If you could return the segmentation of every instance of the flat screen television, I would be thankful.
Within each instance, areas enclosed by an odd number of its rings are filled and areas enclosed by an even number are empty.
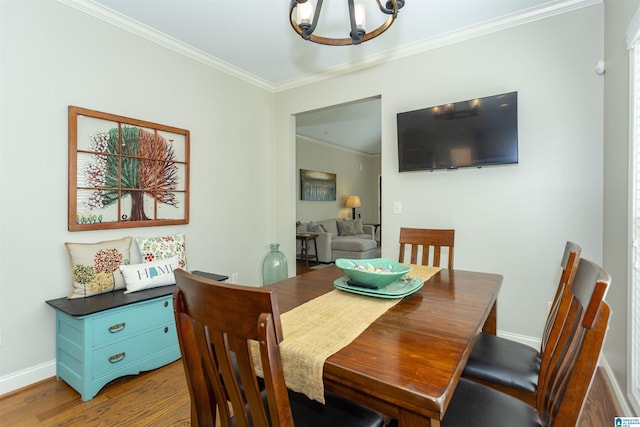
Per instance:
[[[399,113],[397,119],[399,172],[444,169],[455,169],[465,167],[479,167],[491,165],[514,164],[518,163],[518,142],[517,91],[502,94]]]

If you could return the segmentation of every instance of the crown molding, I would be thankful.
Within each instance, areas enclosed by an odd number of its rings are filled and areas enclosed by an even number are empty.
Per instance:
[[[583,8],[603,3],[605,0],[567,0],[565,1],[548,3],[544,5],[464,28],[402,47],[389,50],[370,56],[365,59],[342,64],[338,66],[326,69],[321,72],[288,81],[275,86],[276,92],[287,90],[352,72],[422,53],[467,40],[551,17]]]
[[[130,18],[105,7],[92,0],[56,0],[59,2],[153,42],[217,70],[233,76],[273,93],[287,90],[399,59],[418,54],[470,39],[591,6],[603,3],[605,0],[576,0],[552,1],[540,6],[458,30],[399,48],[388,50],[361,60],[346,63],[312,74],[280,83],[269,82],[235,66],[197,49]]]
[[[191,46],[128,17],[91,0],[56,0],[59,2],[136,35],[201,63],[215,69],[248,82],[271,92],[275,92],[275,86],[267,81]]]
[[[369,153],[357,150],[333,143],[302,135],[296,133],[296,142],[300,141],[301,142],[310,143],[320,145],[322,145],[326,147],[360,155],[362,155],[373,158],[381,156],[381,153]]]

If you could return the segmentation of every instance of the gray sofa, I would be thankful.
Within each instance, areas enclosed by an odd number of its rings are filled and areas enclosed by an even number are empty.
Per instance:
[[[308,223],[299,223],[296,229],[298,233],[312,232],[318,235],[316,239],[318,251],[318,262],[328,263],[332,262],[339,258],[358,259],[367,259],[376,257],[377,249],[377,244],[374,234],[375,230],[373,226],[369,225],[363,225],[361,219],[354,220],[342,218],[335,218],[318,221],[312,221]],[[300,246],[301,242],[297,240],[297,253],[300,253]],[[315,254],[315,249],[311,243],[310,254]]]

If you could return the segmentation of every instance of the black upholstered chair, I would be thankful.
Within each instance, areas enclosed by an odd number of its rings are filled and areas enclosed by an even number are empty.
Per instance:
[[[475,426],[508,427],[547,426],[575,426],[579,418],[595,372],[610,317],[610,308],[604,300],[610,281],[609,275],[596,264],[581,258],[573,283],[571,300],[560,335],[552,350],[545,354],[538,379],[538,391],[534,407],[519,399],[479,383],[461,379],[454,393],[450,404],[441,423],[441,427]]]
[[[514,396],[531,405],[535,405],[541,361],[545,352],[552,350],[554,345],[558,338],[562,324],[563,314],[568,308],[571,297],[571,283],[575,274],[581,251],[580,245],[567,241],[561,263],[563,270],[546,322],[539,351],[530,346],[507,339],[484,333],[480,334],[463,372],[463,377],[486,385]]]
[[[464,378],[460,378],[441,423],[441,427],[525,427],[576,426],[579,418],[595,372],[610,318],[610,308],[604,300],[611,277],[597,265],[585,259],[580,259],[572,286],[572,293],[568,309],[564,315],[564,325],[552,350],[545,353],[538,378],[538,392],[533,406],[498,390]],[[394,419],[389,426],[394,427],[398,424]]]
[[[191,417],[193,426],[214,426],[217,416],[222,427],[275,426],[323,426],[381,427],[384,418],[376,412],[330,393],[326,393],[324,405],[298,393],[291,392],[286,388],[278,344],[283,337],[275,290],[226,284],[193,275],[181,270],[175,270],[176,286],[174,293],[174,308],[180,346],[191,399]],[[257,383],[249,340],[258,341],[264,378],[264,391]]]

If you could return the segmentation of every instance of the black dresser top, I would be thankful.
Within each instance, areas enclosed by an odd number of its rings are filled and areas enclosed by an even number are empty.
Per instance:
[[[97,313],[106,310],[123,306],[172,294],[175,285],[169,285],[135,292],[127,294],[124,293],[124,289],[83,298],[68,299],[65,297],[45,301],[52,307],[72,316],[83,316]]]
[[[45,302],[54,308],[63,312],[71,316],[84,316],[94,314],[102,311],[152,299],[172,294],[176,285],[170,285],[143,290],[127,294],[124,293],[125,289],[117,290],[112,292],[104,293],[84,298],[69,299],[65,297],[49,300]],[[192,273],[200,276],[219,281],[223,281],[229,278],[227,276],[199,271],[193,271]]]

